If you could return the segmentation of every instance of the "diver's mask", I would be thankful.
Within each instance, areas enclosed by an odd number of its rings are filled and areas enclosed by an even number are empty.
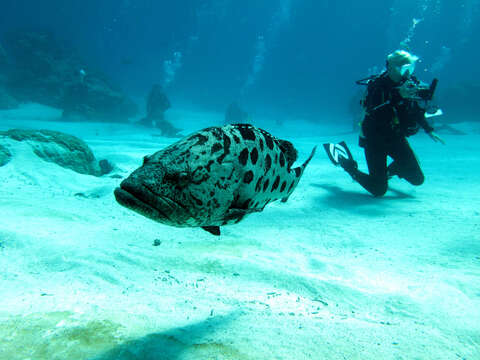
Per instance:
[[[402,78],[409,78],[413,73],[415,69],[415,63],[408,63],[397,67],[398,71]]]
[[[402,50],[397,50],[391,54],[387,58],[387,69],[389,73],[390,78],[395,82],[400,82],[409,78],[413,73],[415,69],[415,64],[418,59],[418,57],[409,53],[409,52]]]

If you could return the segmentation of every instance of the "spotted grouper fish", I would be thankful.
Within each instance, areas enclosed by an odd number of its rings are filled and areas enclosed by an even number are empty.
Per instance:
[[[305,169],[315,152],[315,148],[302,166],[291,168],[297,157],[297,151],[291,143],[277,138],[263,130],[247,124],[235,124],[221,127],[211,127],[192,134],[149,156],[144,157],[143,165],[126,178],[115,191],[116,200],[122,205],[138,213],[163,224],[179,227],[200,227],[215,235],[220,235],[220,226],[237,223],[249,214],[262,211],[267,204],[278,199],[287,200],[297,185]]]

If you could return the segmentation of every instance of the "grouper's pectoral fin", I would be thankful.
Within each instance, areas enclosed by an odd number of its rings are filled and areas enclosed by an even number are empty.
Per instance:
[[[221,234],[219,226],[203,226],[202,229],[216,236],[219,236]]]
[[[251,208],[247,209],[233,208],[229,208],[226,213],[224,219],[225,221],[238,223],[239,222],[247,215],[252,214],[250,213],[260,212],[263,210],[261,209]]]

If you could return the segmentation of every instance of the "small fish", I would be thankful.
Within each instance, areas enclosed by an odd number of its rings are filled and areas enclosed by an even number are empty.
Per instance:
[[[315,148],[302,166],[291,168],[297,157],[297,151],[290,142],[276,138],[267,132],[248,124],[234,124],[221,127],[210,127],[192,134],[145,158],[142,166],[136,170],[115,189],[115,196],[118,203],[140,214],[163,224],[179,227],[200,227],[215,235],[220,235],[220,226],[239,222],[250,213],[261,212],[268,203],[280,199],[286,201],[297,185],[307,165],[315,153]]]

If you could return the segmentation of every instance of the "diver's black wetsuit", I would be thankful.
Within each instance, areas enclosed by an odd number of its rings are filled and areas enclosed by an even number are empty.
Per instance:
[[[424,180],[424,175],[415,156],[406,138],[416,133],[420,126],[428,133],[433,130],[424,117],[425,110],[420,107],[416,100],[407,100],[401,97],[398,88],[399,84],[393,82],[385,72],[368,82],[367,94],[364,105],[366,113],[362,126],[362,133],[360,137],[359,145],[364,148],[369,174],[364,173],[358,170],[356,164],[341,164],[345,169],[358,183],[375,196],[383,196],[388,189],[388,177],[397,175],[414,185],[421,185]],[[387,156],[391,157],[394,161],[387,167]],[[416,84],[420,83],[414,77],[409,80]]]

